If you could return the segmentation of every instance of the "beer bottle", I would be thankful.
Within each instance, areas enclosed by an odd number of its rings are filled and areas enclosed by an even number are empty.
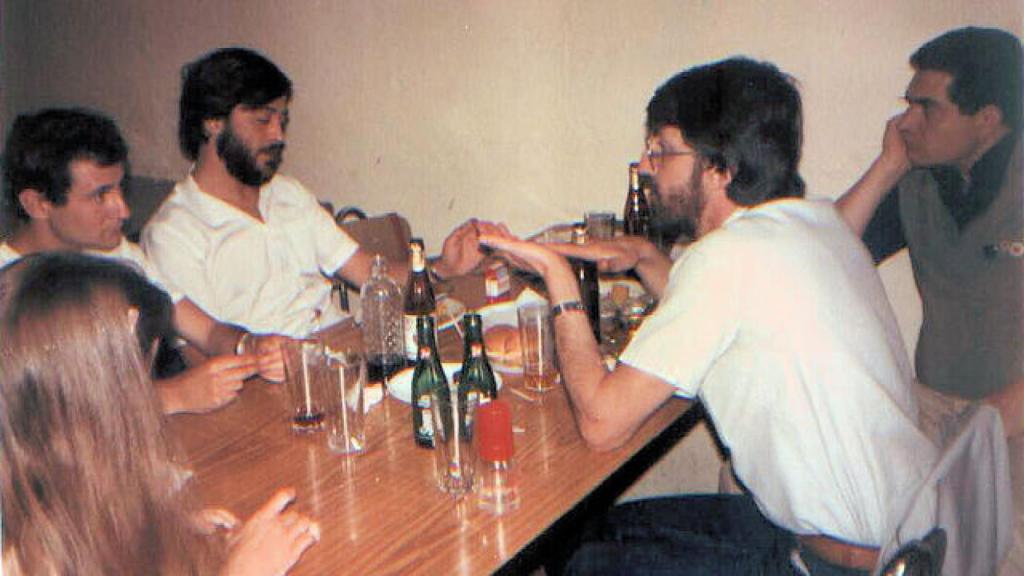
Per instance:
[[[575,275],[579,285],[582,300],[596,340],[601,343],[600,326],[600,308],[599,281],[596,263],[587,260],[574,258],[570,260]],[[577,225],[573,227],[572,240],[574,244],[583,245],[587,243],[587,234],[585,226]]]
[[[405,292],[404,307],[404,327],[405,353],[407,361],[410,365],[416,362],[419,349],[417,342],[417,318],[423,316],[434,316],[436,304],[431,283],[426,268],[426,261],[422,239],[414,238],[409,242],[410,254],[410,272]]]
[[[629,186],[623,216],[624,231],[625,235],[648,237],[650,232],[650,220],[651,214],[647,199],[641,186],[638,162],[629,164]]]
[[[447,389],[448,385],[436,347],[434,317],[427,315],[423,315],[416,318],[417,335],[419,344],[417,364],[413,373],[411,391],[413,428],[415,441],[418,446],[429,448],[433,447],[433,422],[431,410],[431,392],[437,388]]]
[[[483,339],[483,333],[481,316],[476,313],[466,313],[462,319],[465,333],[464,346],[464,360],[461,370],[461,376],[460,385],[466,389],[466,394],[470,396],[477,396],[478,403],[484,403],[497,398],[497,387],[494,374],[488,360]]]

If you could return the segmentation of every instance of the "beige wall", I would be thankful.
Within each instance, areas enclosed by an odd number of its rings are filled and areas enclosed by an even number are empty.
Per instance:
[[[639,153],[644,104],[655,86],[672,73],[699,62],[741,53],[773,61],[800,80],[806,111],[804,173],[812,193],[835,197],[853,181],[874,155],[885,118],[896,111],[909,74],[905,58],[920,43],[946,29],[971,23],[996,26],[1022,33],[1022,0],[802,1],[715,1],[445,0],[425,1],[297,0],[145,1],[137,0],[4,0],[1,104],[8,121],[16,113],[45,105],[82,104],[106,110],[121,124],[132,147],[135,172],[177,178],[187,169],[174,143],[180,65],[215,47],[240,43],[264,51],[292,77],[296,90],[285,170],[337,205],[354,203],[372,211],[399,210],[435,251],[448,229],[472,215],[505,220],[519,233],[577,216],[585,209],[621,209],[627,162]],[[905,325],[914,333],[916,297],[904,271],[897,268],[890,280]]]

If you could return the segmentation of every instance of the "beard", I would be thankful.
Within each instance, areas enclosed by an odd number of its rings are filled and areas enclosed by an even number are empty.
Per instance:
[[[652,183],[652,193],[653,205],[651,225],[654,233],[667,241],[674,242],[681,239],[687,242],[697,239],[699,226],[706,204],[699,165],[695,165],[689,181],[668,188],[668,197],[661,194],[656,183]]]
[[[285,145],[277,142],[254,153],[242,142],[234,132],[228,123],[215,141],[218,155],[225,163],[225,167],[232,176],[244,184],[251,186],[261,186],[273,178],[283,160],[283,152]],[[260,153],[267,153],[271,156],[262,168],[255,157]]]

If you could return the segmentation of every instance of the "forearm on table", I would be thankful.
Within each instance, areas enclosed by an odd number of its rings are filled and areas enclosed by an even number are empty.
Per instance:
[[[178,302],[175,307],[175,327],[184,339],[208,356],[234,354],[240,338],[245,334],[245,330],[239,327],[219,322],[208,315],[186,298]]]
[[[609,375],[586,315],[580,311],[566,311],[553,319],[559,364],[563,382],[569,393],[574,413],[581,435],[592,448],[601,450],[613,448],[629,437],[609,430],[606,405],[610,397],[602,393],[602,382]],[[549,272],[545,277],[550,300],[553,305],[580,299],[579,288],[569,266],[565,265]]]
[[[162,413],[166,415],[174,414],[182,411],[182,407],[180,387],[186,377],[187,372],[178,375],[157,380],[154,383],[161,406]]]

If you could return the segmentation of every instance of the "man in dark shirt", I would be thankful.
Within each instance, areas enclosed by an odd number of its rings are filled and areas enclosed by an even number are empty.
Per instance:
[[[955,417],[977,401],[989,402],[1000,410],[1009,441],[1019,525],[1024,522],[1024,404],[1024,200],[1021,157],[1021,47],[1019,39],[1009,33],[993,29],[965,28],[945,33],[922,46],[910,57],[915,73],[906,92],[908,110],[888,121],[881,153],[860,180],[836,204],[854,231],[861,234],[877,262],[907,246],[924,309],[915,359],[918,395],[925,430],[941,443]],[[1024,574],[1024,539],[1020,533],[1003,573]]]

